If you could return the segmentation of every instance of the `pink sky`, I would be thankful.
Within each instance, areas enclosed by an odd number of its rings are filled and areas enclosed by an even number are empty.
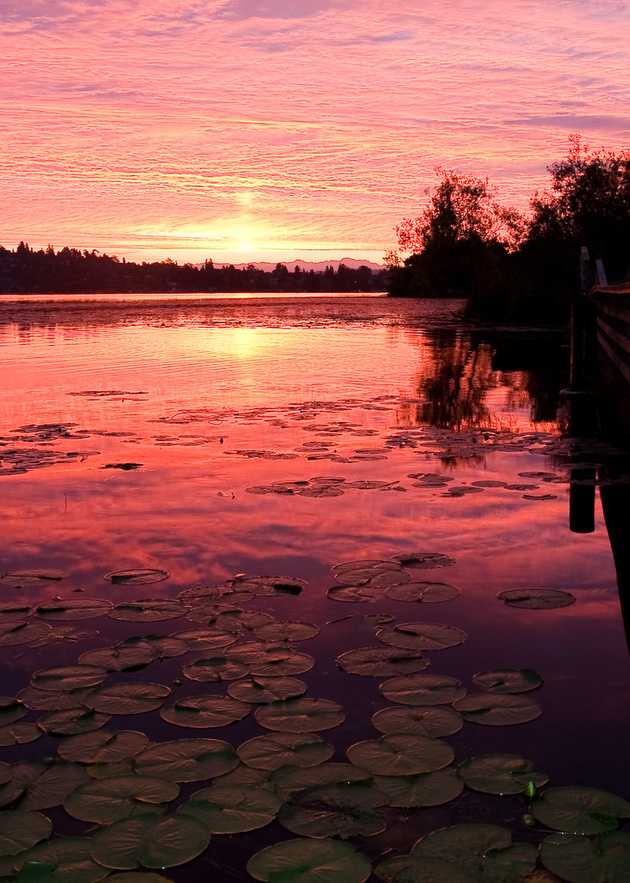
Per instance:
[[[630,139],[630,5],[624,0],[471,0],[422,0],[189,0],[2,0],[0,7],[0,113],[2,209],[0,243],[13,247],[21,237],[36,245],[92,247],[133,258],[173,257],[180,260],[318,259],[351,256],[379,259],[394,242],[393,227],[404,215],[417,214],[438,164],[492,177],[505,200],[524,206],[529,193],[545,183],[545,166],[563,153],[569,133],[581,131],[592,145],[628,146]]]

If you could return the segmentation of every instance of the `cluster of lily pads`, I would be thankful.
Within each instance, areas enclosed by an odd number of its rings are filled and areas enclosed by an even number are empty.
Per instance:
[[[3,646],[14,646],[24,636],[37,643],[43,630],[63,621],[104,617],[141,625],[185,619],[189,623],[169,634],[139,634],[80,654],[76,664],[38,669],[18,696],[0,699],[0,747],[30,743],[44,734],[58,739],[55,757],[0,765],[0,876],[24,883],[93,883],[105,879],[122,883],[163,883],[162,869],[184,865],[206,852],[211,838],[256,831],[276,822],[294,837],[258,851],[246,865],[251,878],[272,883],[364,883],[372,874],[388,883],[507,883],[548,879],[547,870],[568,883],[620,883],[630,876],[630,835],[616,829],[630,814],[630,803],[614,795],[591,788],[546,787],[549,776],[520,754],[493,753],[457,761],[448,739],[469,723],[494,727],[524,724],[541,716],[542,708],[530,695],[544,683],[536,671],[505,668],[475,674],[471,693],[459,678],[427,672],[430,654],[463,644],[467,633],[453,625],[374,618],[375,645],[348,650],[337,657],[338,668],[348,676],[378,678],[378,692],[388,704],[371,715],[376,735],[347,747],[345,761],[334,760],[335,748],[322,734],[343,725],[347,713],[337,701],[309,696],[302,678],[316,660],[297,646],[316,637],[320,629],[309,622],[286,620],[262,609],[243,610],[243,605],[261,598],[298,597],[307,584],[296,578],[239,574],[220,585],[190,587],[172,598],[148,598],[115,604],[106,599],[71,597],[29,608],[5,603],[0,610]],[[515,843],[508,828],[487,824],[457,824],[425,834],[407,853],[385,856],[374,862],[348,840],[375,837],[411,812],[455,802],[466,789],[498,796],[522,796],[524,820],[549,830],[540,847],[532,836]],[[449,584],[420,580],[418,570],[450,567],[455,560],[438,552],[415,552],[386,559],[345,562],[332,568],[337,585],[327,593],[333,600],[363,601],[385,596],[393,601],[429,603],[453,601],[460,591]],[[195,731],[193,736],[152,742],[143,731],[112,727],[113,717],[155,713],[168,725]],[[574,602],[573,596],[552,588],[502,592],[506,605],[547,610]],[[199,732],[225,728],[251,715],[263,732],[237,745]],[[125,678],[156,663],[181,659],[181,677],[168,684]],[[69,817],[88,826],[82,835],[53,836],[53,823],[45,812],[61,807]],[[165,579],[165,571],[114,571],[106,576],[114,584],[145,585]],[[225,692],[207,692],[211,684]]]

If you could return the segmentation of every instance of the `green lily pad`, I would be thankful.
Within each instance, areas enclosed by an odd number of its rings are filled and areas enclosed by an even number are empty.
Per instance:
[[[368,581],[376,575],[385,572],[401,573],[401,566],[397,561],[382,559],[372,559],[370,560],[362,560],[342,563],[333,566],[332,571],[335,577],[349,583],[353,582],[357,583],[362,580]]]
[[[167,579],[169,575],[167,571],[160,569],[130,569],[114,571],[106,574],[104,578],[116,585],[143,585],[156,583]]]
[[[351,763],[375,775],[394,776],[407,776],[436,771],[446,767],[454,760],[454,752],[447,743],[421,736],[406,734],[393,734],[374,740],[369,740],[357,743],[349,747],[346,753]]]
[[[516,880],[521,881],[530,880],[529,876],[535,869],[538,857],[538,849],[531,843],[514,843],[505,849],[492,850],[485,855],[482,862],[482,880],[486,883],[512,883]]]
[[[73,708],[48,714],[38,720],[38,726],[47,733],[51,735],[68,736],[77,735],[94,731],[106,726],[111,720],[111,716],[96,712],[89,708]]]
[[[167,878],[159,874],[148,872],[124,872],[113,875],[107,878],[110,883],[172,883],[171,878]]]
[[[98,780],[93,779],[75,790],[64,800],[64,808],[69,815],[79,820],[106,825],[131,817],[148,815],[153,807],[170,802],[179,796],[179,787],[176,783],[142,775],[130,775],[132,776],[115,777]]]
[[[25,762],[27,763],[4,764],[2,768],[2,785],[0,785],[0,807],[8,806],[18,800],[25,792],[29,786],[37,780],[48,768],[43,762]]]
[[[501,592],[497,597],[505,602],[507,606],[528,609],[539,609],[546,610],[567,607],[575,603],[576,599],[574,595],[564,590],[552,589],[514,589]]]
[[[327,598],[333,601],[345,603],[362,603],[376,600],[380,593],[373,588],[370,583],[357,585],[353,584],[347,585],[343,584],[330,587],[327,591]]]
[[[442,603],[454,600],[460,596],[461,590],[447,583],[419,581],[413,581],[388,587],[385,592],[386,597],[392,600],[403,602],[428,603]]]
[[[278,818],[281,825],[293,833],[308,837],[321,838],[336,836],[344,839],[356,836],[373,836],[385,830],[386,824],[384,815],[380,810],[387,802],[387,797],[369,781],[347,782],[325,785],[297,793],[283,805]]]
[[[150,746],[135,758],[134,764],[138,773],[182,783],[201,781],[226,774],[238,766],[238,757],[233,747],[227,742],[215,739],[184,739],[157,743]]]
[[[261,626],[256,631],[256,636],[259,640],[272,642],[291,641],[302,641],[314,638],[319,634],[319,628],[315,625],[309,623],[299,622],[273,622]]]
[[[255,717],[258,724],[267,729],[291,733],[308,733],[317,732],[334,728],[340,725],[345,719],[345,714],[341,706],[335,702],[325,699],[314,699],[301,697],[259,706],[255,712]]]
[[[233,582],[233,587],[241,591],[248,591],[259,597],[277,595],[289,595],[296,596],[302,593],[307,584],[305,580],[293,577],[277,576],[255,576],[251,577],[246,576],[236,578]]]
[[[19,698],[11,697],[0,697],[0,726],[4,726],[15,723],[23,718],[27,713],[26,709]]]
[[[59,837],[37,845],[15,857],[14,867],[19,873],[16,879],[19,883],[96,883],[106,877],[109,871],[92,861],[90,854],[90,841],[88,837]]]
[[[171,692],[170,688],[161,684],[139,683],[117,684],[100,688],[92,693],[86,698],[85,703],[88,707],[102,713],[113,715],[128,715],[144,713],[156,710],[160,707]]]
[[[414,861],[422,862],[426,859],[440,860],[454,865],[472,876],[473,880],[477,880],[482,870],[482,860],[490,851],[506,849],[512,845],[512,837],[510,831],[497,825],[466,823],[439,829],[431,832],[415,843],[411,851],[411,855]]]
[[[39,690],[54,692],[68,692],[100,685],[108,677],[108,672],[102,667],[87,665],[76,665],[74,666],[63,666],[37,671],[31,676],[31,686]]]
[[[120,821],[97,832],[93,838],[91,852],[93,860],[105,867],[116,870],[131,870],[135,868],[162,869],[178,866],[192,860],[204,852],[208,845],[210,837],[204,826],[193,818],[178,814],[174,816],[133,818]]]
[[[109,600],[80,597],[76,597],[43,604],[36,608],[37,615],[43,620],[52,622],[81,620],[100,617],[106,615],[114,606]]]
[[[36,620],[29,621],[13,621],[0,623],[0,647],[18,646],[38,642],[45,639],[51,633],[51,628],[47,623]]]
[[[404,623],[376,629],[376,638],[383,643],[400,648],[419,651],[424,650],[441,650],[453,647],[463,643],[467,636],[464,631],[454,626],[432,623]]]
[[[134,622],[156,622],[172,620],[182,617],[186,612],[185,607],[176,599],[152,598],[118,603],[109,613],[109,617],[117,621]]]
[[[335,840],[315,840],[307,838],[297,838],[273,845],[258,852],[248,862],[247,871],[253,879],[270,883],[349,883],[366,883],[371,873],[371,865],[366,857],[349,844]]]
[[[389,707],[376,712],[372,717],[372,725],[383,734],[403,733],[438,738],[453,735],[461,730],[463,726],[463,717],[453,709],[448,707],[435,706],[433,707]]]
[[[532,784],[536,788],[541,788],[548,782],[549,778],[546,774],[536,771],[532,762],[518,755],[512,754],[489,754],[469,759],[460,764],[458,771],[460,776],[468,787],[474,790],[489,794],[508,795],[525,793]]]
[[[20,810],[4,810],[0,815],[0,857],[12,856],[20,853],[49,838],[52,832],[52,823],[46,816],[38,812],[31,812]]]
[[[199,659],[183,667],[183,675],[190,680],[201,682],[211,682],[232,681],[241,678],[248,673],[247,667],[225,656],[215,656],[208,658]]]
[[[536,672],[530,669],[516,670],[512,669],[501,669],[493,671],[478,673],[473,676],[473,683],[483,691],[502,694],[519,694],[538,689],[543,683],[541,676]]]
[[[491,726],[500,726],[515,725],[530,722],[541,716],[542,710],[539,705],[529,698],[521,695],[507,695],[491,693],[470,694],[470,695],[454,703],[455,709],[461,713],[466,721]]]
[[[189,799],[178,808],[178,813],[195,818],[212,834],[231,834],[252,831],[266,826],[274,820],[282,804],[281,800],[270,791],[263,789],[253,789],[247,786],[237,787],[226,787],[218,783],[194,793]]]
[[[77,764],[71,763],[58,762],[44,768],[40,773],[27,784],[20,802],[20,809],[30,811],[36,811],[49,809],[61,805],[69,794],[84,784],[89,778],[84,768]]]
[[[326,762],[315,767],[305,768],[294,766],[284,766],[273,772],[270,778],[270,782],[274,790],[286,799],[297,792],[328,785],[371,780],[371,774],[348,763]]]
[[[407,855],[388,858],[379,864],[374,871],[376,875],[389,883],[443,883],[477,883],[478,878],[472,877],[463,870],[452,863],[437,859],[423,858],[421,862],[414,860],[412,856]]]
[[[110,763],[99,763],[91,764],[86,767],[86,771],[91,778],[99,780],[110,778],[134,775],[136,771],[131,758],[126,760]]]
[[[214,628],[209,628],[191,629],[175,633],[172,639],[181,641],[185,643],[189,650],[198,651],[221,651],[237,642],[237,638],[235,634]]]
[[[217,777],[214,783],[223,787],[229,787],[242,786],[271,788],[268,771],[251,768],[240,763],[233,771]]]
[[[430,663],[428,658],[422,655],[419,651],[399,649],[391,647],[374,646],[355,649],[346,652],[337,657],[337,662],[340,668],[347,673],[375,677],[384,677],[417,673],[427,668]]]
[[[92,688],[81,688],[64,692],[58,692],[43,690],[29,686],[20,692],[18,699],[29,709],[39,711],[63,711],[77,708],[83,705],[86,698],[92,692]]]
[[[93,732],[68,738],[62,741],[58,748],[58,755],[66,761],[75,761],[85,764],[94,764],[117,763],[136,756],[147,746],[149,739],[144,733],[133,731],[111,731],[103,729]]]
[[[174,703],[161,709],[160,716],[166,721],[177,726],[193,728],[214,728],[223,727],[240,720],[247,716],[252,708],[248,705],[227,697],[213,695],[209,696],[192,696],[181,699]]]
[[[17,745],[27,744],[35,741],[42,736],[42,731],[38,728],[36,724],[28,722],[16,722],[0,727],[0,747],[9,747]]]
[[[418,674],[392,678],[379,684],[379,690],[389,701],[412,706],[449,705],[465,696],[467,692],[459,680],[449,676],[429,674]]]
[[[552,834],[543,841],[541,848],[541,857],[543,865],[551,872],[569,883],[626,883],[630,878],[630,834],[617,831],[601,835],[595,839],[572,835]]]
[[[241,635],[245,636],[249,635],[253,637],[258,629],[264,626],[277,622],[276,617],[268,612],[257,610],[242,610],[236,615],[229,612],[222,613],[217,617],[215,625],[216,629],[221,629],[236,635]],[[230,595],[231,600],[236,596]],[[237,597],[242,598],[241,593]]]
[[[312,656],[297,651],[285,645],[270,645],[255,642],[229,648],[226,654],[232,659],[249,669],[250,673],[257,677],[284,677],[300,675],[312,669],[315,662]]]
[[[238,755],[242,762],[249,766],[257,769],[274,771],[284,766],[292,766],[304,768],[314,767],[329,760],[334,754],[334,747],[314,734],[298,734],[278,732],[273,732],[249,740],[237,748]]]
[[[571,834],[598,835],[618,828],[619,820],[630,818],[630,802],[609,792],[588,787],[554,787],[546,790],[543,795],[532,803],[532,813],[541,822],[551,828],[564,833]]]
[[[387,795],[389,805],[397,808],[430,807],[443,805],[459,797],[463,791],[464,785],[454,769],[446,769],[433,772],[409,776],[375,776],[374,781],[378,789]]]
[[[239,701],[255,704],[268,704],[272,702],[300,697],[306,692],[307,686],[304,682],[296,678],[279,677],[265,678],[259,678],[252,675],[233,682],[228,685],[227,690],[228,695]]]
[[[22,604],[16,601],[5,601],[0,603],[0,620],[4,625],[6,620],[11,620],[26,621],[33,613],[33,608],[27,604]]]

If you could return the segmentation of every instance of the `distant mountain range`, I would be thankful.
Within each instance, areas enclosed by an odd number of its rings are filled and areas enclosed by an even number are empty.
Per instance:
[[[351,269],[357,269],[363,265],[374,271],[379,271],[385,268],[381,265],[370,261],[350,258],[343,258],[338,260],[316,261],[316,262],[297,259],[289,261],[267,262],[254,261],[233,265],[238,269],[244,269],[251,264],[258,269],[268,272],[274,271],[277,262],[284,264],[291,273],[297,265],[304,271],[324,272],[327,267],[332,266],[336,271],[341,264]],[[228,264],[222,264],[216,266],[228,266]]]

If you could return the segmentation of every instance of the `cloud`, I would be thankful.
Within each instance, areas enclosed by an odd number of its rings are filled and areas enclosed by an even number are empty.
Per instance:
[[[515,126],[537,127],[549,127],[565,129],[575,132],[589,130],[608,130],[618,132],[630,131],[630,116],[586,114],[561,114],[533,115],[515,119],[508,121]]]
[[[234,20],[242,20],[255,18],[266,19],[300,19],[317,16],[337,6],[341,5],[339,0],[230,0],[216,12],[217,17]]]

